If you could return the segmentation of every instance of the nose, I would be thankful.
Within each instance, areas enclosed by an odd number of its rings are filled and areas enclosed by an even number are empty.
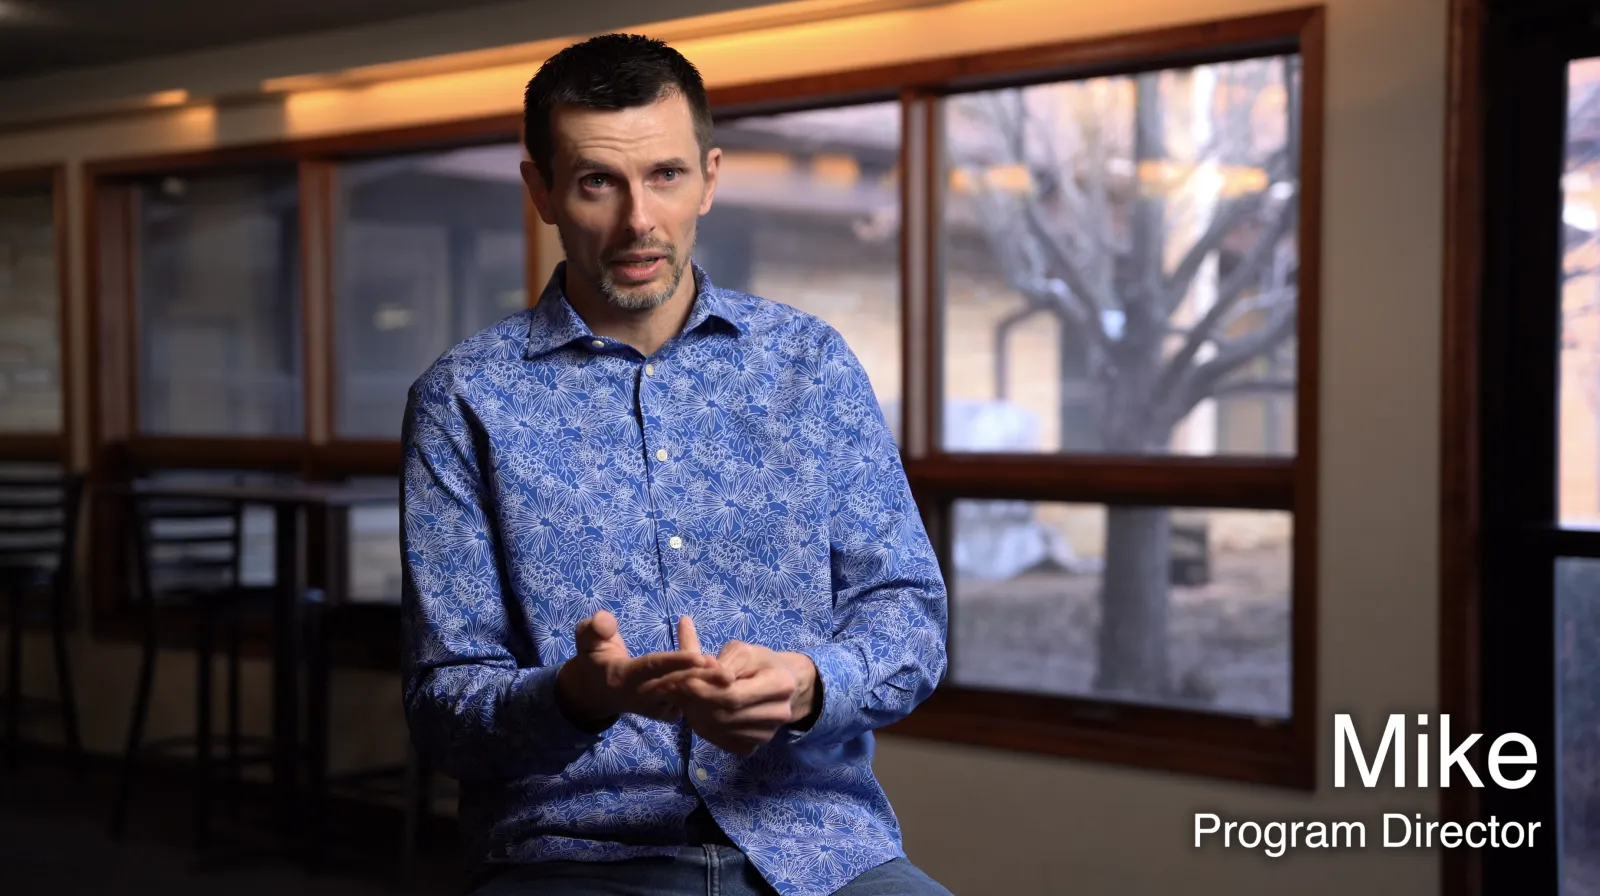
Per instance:
[[[629,201],[627,206],[625,224],[635,239],[647,236],[655,229],[655,211],[651,206],[650,192],[641,184],[635,184],[630,191]]]

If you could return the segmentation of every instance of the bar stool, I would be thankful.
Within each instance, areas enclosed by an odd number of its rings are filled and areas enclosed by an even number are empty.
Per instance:
[[[226,624],[227,691],[225,747],[228,807],[232,816],[237,817],[242,765],[270,762],[271,738],[245,737],[240,732],[240,680],[241,626],[246,620],[270,618],[272,591],[243,587],[240,576],[244,507],[235,501],[157,498],[135,494],[127,498],[137,601],[144,620],[142,659],[110,830],[119,837],[125,828],[132,787],[142,754],[193,751],[195,784],[194,829],[196,851],[203,854],[209,849],[215,738],[212,721],[213,665],[217,627]],[[183,643],[179,622],[185,614],[192,620],[196,664],[195,733],[148,742],[144,739],[159,648],[170,642]]]
[[[7,689],[5,703],[5,753],[8,767],[17,767],[23,717],[59,712],[64,738],[75,773],[81,773],[83,756],[67,644],[67,620],[72,593],[76,540],[84,479],[77,473],[0,472],[0,593],[8,597]],[[26,698],[22,692],[23,628],[41,612],[49,618],[58,692],[56,699]]]

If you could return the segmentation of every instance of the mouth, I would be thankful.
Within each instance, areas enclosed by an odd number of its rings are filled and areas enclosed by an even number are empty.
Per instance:
[[[644,281],[654,277],[666,263],[665,255],[642,253],[617,256],[611,260],[610,266],[623,280]]]

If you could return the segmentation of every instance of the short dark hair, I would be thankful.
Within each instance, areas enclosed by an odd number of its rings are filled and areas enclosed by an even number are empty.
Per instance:
[[[546,185],[552,184],[554,145],[551,124],[552,109],[563,104],[596,109],[625,109],[651,104],[674,92],[680,93],[689,105],[703,165],[714,140],[714,127],[703,81],[696,67],[666,43],[637,34],[603,34],[567,47],[547,60],[527,85],[524,104],[524,142]]]

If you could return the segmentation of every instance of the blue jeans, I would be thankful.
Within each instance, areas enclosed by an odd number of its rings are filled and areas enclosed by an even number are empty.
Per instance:
[[[684,846],[676,857],[632,859],[614,862],[557,861],[523,865],[502,873],[474,891],[471,896],[773,896],[774,892],[739,849],[726,846]],[[836,892],[836,896],[951,896],[950,892],[905,859],[896,859],[867,871]]]

